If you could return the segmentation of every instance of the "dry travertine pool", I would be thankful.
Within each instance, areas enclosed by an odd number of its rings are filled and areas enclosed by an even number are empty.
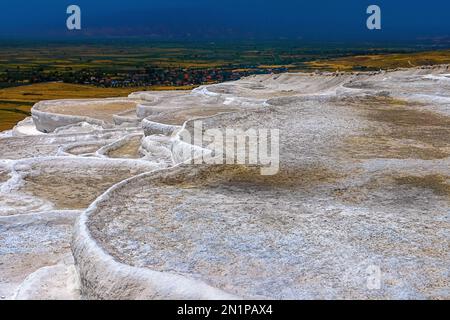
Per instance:
[[[54,204],[54,208],[59,210],[82,209],[86,208],[99,196],[113,185],[128,178],[149,170],[148,166],[129,167],[123,163],[111,163],[100,166],[95,163],[93,159],[85,159],[71,165],[61,167],[57,165],[58,160],[50,160],[43,163],[37,163],[29,168],[24,178],[24,184],[19,191],[33,195],[38,198],[47,200]]]
[[[0,293],[13,298],[69,296],[79,298],[73,289],[78,286],[82,297],[90,299],[185,298],[366,299],[448,299],[450,295],[450,157],[450,74],[448,66],[386,72],[260,75],[233,82],[204,86],[189,92],[138,92],[128,97],[136,106],[136,116],[121,108],[89,110],[93,121],[86,117],[83,124],[68,124],[61,117],[61,127],[50,134],[24,135],[18,130],[0,138],[1,159],[5,159],[5,169],[0,168],[0,249],[0,270],[4,276],[0,281]],[[200,118],[205,129],[280,129],[280,172],[273,176],[261,176],[259,166],[179,164],[175,153],[181,142],[177,136],[163,136],[182,126],[191,131],[194,118]],[[45,102],[45,114],[39,114],[41,125],[53,129],[61,114],[86,116],[86,101],[80,102],[80,109],[58,110],[64,102]],[[112,120],[116,116],[131,120],[103,129],[95,120]],[[72,239],[73,263],[67,246],[73,220],[81,212]],[[33,257],[40,242],[50,244],[33,266]],[[145,131],[135,125],[144,119],[157,124]],[[373,268],[379,272],[377,288],[370,287]],[[79,284],[63,280],[74,277],[73,262],[78,272]]]
[[[74,155],[92,154],[99,150],[99,149],[107,144],[107,142],[103,142],[105,143],[93,143],[78,145],[71,147],[65,151],[68,153]]]
[[[103,100],[87,100],[82,102],[78,101],[67,101],[66,103],[56,104],[50,104],[46,105],[44,110],[49,113],[65,115],[84,116],[112,123],[114,114],[118,114],[126,111],[135,109],[137,102],[133,101],[118,101],[105,99]]]
[[[142,136],[137,136],[132,138],[121,146],[116,149],[112,150],[108,152],[108,156],[112,158],[125,158],[136,159],[141,157],[142,156],[139,151],[139,149],[141,145]]]
[[[427,183],[410,185],[404,183],[404,176],[391,181],[385,176],[375,179],[384,186],[376,185],[358,201],[347,202],[339,195],[330,193],[340,184],[327,182],[319,172],[312,173],[305,170],[305,175],[290,180],[292,184],[284,181],[285,174],[271,179],[260,179],[258,171],[228,167],[220,169],[203,168],[193,175],[190,168],[173,175],[144,178],[112,194],[113,200],[107,205],[100,205],[98,211],[90,217],[89,228],[98,243],[120,262],[157,271],[180,274],[197,279],[232,294],[248,298],[304,299],[315,298],[407,298],[448,298],[448,241],[446,237],[449,225],[443,221],[448,213],[441,208],[449,196],[430,188]],[[372,292],[366,289],[366,268],[371,265],[378,265],[383,271],[383,288]],[[347,190],[346,197],[362,191]],[[431,199],[436,203],[425,205]]]

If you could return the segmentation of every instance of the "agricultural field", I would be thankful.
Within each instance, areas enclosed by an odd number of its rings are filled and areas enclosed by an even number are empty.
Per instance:
[[[324,70],[339,70],[343,71],[366,70],[392,69],[413,67],[427,65],[450,64],[450,50],[444,50],[440,51],[432,51],[403,54],[390,54],[368,55],[363,55],[344,57],[333,59],[312,61],[306,63],[310,68]]]

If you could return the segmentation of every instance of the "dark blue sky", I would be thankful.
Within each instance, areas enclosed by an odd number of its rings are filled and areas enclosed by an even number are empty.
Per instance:
[[[281,38],[340,41],[349,40],[369,41],[378,40],[414,40],[422,38],[438,38],[450,36],[450,0],[407,1],[403,0],[325,0],[303,1],[271,0],[273,1],[255,0],[140,0],[108,0],[31,0],[23,1],[2,0],[0,12],[0,38],[41,38],[56,37],[60,38],[77,36],[88,37],[108,37],[121,36],[152,37],[159,40],[172,39],[248,39],[257,38],[276,39]],[[82,32],[68,33],[66,29],[66,7],[71,4],[78,4],[82,10]],[[367,31],[366,26],[366,7],[371,4],[378,4],[382,10],[382,31]]]

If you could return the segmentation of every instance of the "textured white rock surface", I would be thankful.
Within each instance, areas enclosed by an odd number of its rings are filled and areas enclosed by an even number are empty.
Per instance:
[[[448,83],[437,83],[428,76],[445,72],[446,67],[428,70],[413,70],[367,75],[320,76],[290,75],[256,77],[197,90],[194,94],[229,98],[234,95],[236,100],[260,103],[260,108],[251,108],[204,119],[205,128],[280,128],[281,172],[274,177],[261,177],[258,170],[244,167],[185,165],[177,168],[135,177],[113,188],[84,213],[77,228],[86,227],[91,238],[80,236],[74,240],[75,257],[82,273],[82,289],[93,297],[117,297],[114,288],[104,286],[106,282],[124,283],[122,278],[92,279],[89,274],[96,267],[86,261],[101,253],[86,250],[86,243],[97,244],[102,254],[111,255],[118,263],[116,267],[130,266],[130,273],[146,270],[192,279],[232,295],[247,298],[305,299],[314,298],[429,299],[450,298],[449,284],[450,118],[445,114],[446,106],[433,100],[426,104],[409,97],[413,94],[445,95],[450,88]],[[132,293],[126,292],[125,297],[156,298],[161,287],[154,282],[130,279],[127,288],[138,288]],[[380,288],[371,288],[368,271],[380,270]],[[115,270],[112,264],[103,269]]]
[[[323,74],[289,74],[252,76],[239,81],[201,87],[190,92],[139,92],[122,99],[49,101],[37,104],[33,110],[34,125],[29,119],[18,124],[14,130],[0,134],[0,295],[10,299],[90,299],[247,298],[337,298],[450,299],[449,271],[450,221],[450,86],[448,66],[390,72]],[[182,127],[192,130],[192,119],[202,119],[205,128],[280,128],[280,174],[263,178],[258,168],[238,166],[177,165],[186,160],[180,155],[183,149],[201,152],[205,146],[193,146],[173,135]],[[367,272],[375,267],[380,273],[380,288],[371,289]]]
[[[78,275],[75,271],[70,245],[75,219],[93,200],[114,184],[132,176],[159,168],[161,164],[150,161],[142,160],[137,156],[133,158],[113,158],[96,152],[103,147],[116,144],[130,136],[143,135],[142,129],[138,126],[126,128],[122,126],[106,128],[87,122],[73,123],[67,126],[65,121],[52,122],[54,133],[48,134],[38,131],[31,118],[19,123],[13,130],[0,136],[0,295],[6,299],[79,299]],[[110,105],[103,116],[98,109],[90,114],[106,120],[112,117],[111,111],[124,109],[119,105]],[[52,112],[67,113],[67,109],[58,112],[59,101],[45,103]],[[81,101],[80,109],[85,110],[86,101]],[[77,101],[71,101],[70,105],[76,107]],[[54,116],[47,110],[47,116]]]
[[[37,285],[42,278],[28,278],[38,270],[42,268],[64,263],[71,254],[70,247],[70,242],[74,222],[80,211],[50,211],[40,212],[4,217],[0,217],[0,296],[4,296],[7,299],[13,299],[17,297],[17,290],[22,287],[20,295],[24,299],[26,293],[36,289],[38,291],[37,286],[33,288],[32,283]],[[42,296],[32,296],[33,299],[52,298],[41,291]],[[23,284],[28,282],[28,286]]]
[[[78,275],[75,267],[69,255],[69,262],[64,261],[54,266],[47,266],[40,269],[29,275],[22,283],[17,290],[13,298],[16,300],[80,300],[79,282]]]

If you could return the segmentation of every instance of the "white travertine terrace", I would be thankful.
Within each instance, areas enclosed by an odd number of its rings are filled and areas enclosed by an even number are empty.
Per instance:
[[[172,298],[203,299],[286,299],[335,298],[450,299],[450,70],[445,66],[367,73],[284,74],[252,76],[238,81],[200,87],[190,92],[137,92],[126,98],[50,101],[38,103],[32,110],[34,125],[28,120],[0,136],[0,295],[8,298],[168,299]],[[183,147],[203,151],[204,145],[193,146],[179,138],[178,132],[183,128],[190,130],[194,119],[202,119],[205,128],[280,128],[280,172],[273,176],[261,176],[257,167],[238,165],[193,165],[179,155]],[[371,288],[367,272],[374,268],[380,272],[379,287]]]

